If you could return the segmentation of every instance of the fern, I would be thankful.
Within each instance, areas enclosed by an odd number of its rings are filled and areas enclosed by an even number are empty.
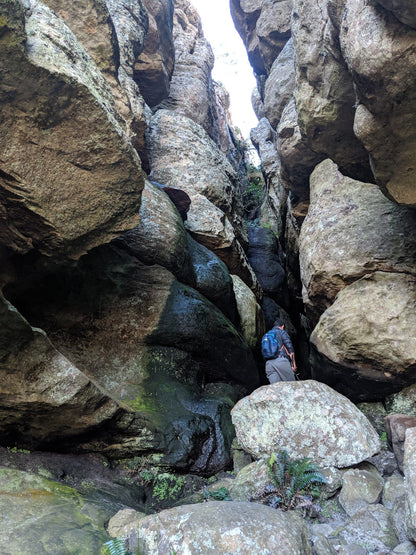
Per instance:
[[[122,537],[118,537],[120,538],[113,539],[109,541],[104,544],[107,548],[107,552],[111,555],[129,555],[128,551],[126,550],[125,539]]]
[[[324,477],[319,471],[318,467],[308,458],[304,458],[295,460],[291,460],[288,454],[285,450],[281,450],[277,455],[273,453],[270,457],[267,465],[271,481],[270,485],[255,493],[252,499],[261,499],[268,504],[274,507],[278,507],[284,510],[292,509],[298,506],[312,505],[312,500],[319,496],[320,488],[326,481]],[[306,503],[307,498],[311,500]]]

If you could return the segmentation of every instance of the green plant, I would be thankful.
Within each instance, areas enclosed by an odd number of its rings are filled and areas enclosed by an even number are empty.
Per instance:
[[[230,501],[231,499],[229,492],[226,487],[221,487],[217,490],[213,490],[211,491],[204,487],[204,498],[205,500],[212,499],[222,501]]]
[[[109,555],[129,555],[128,551],[126,550],[125,539],[124,537],[120,537],[115,539],[110,540],[104,544]]]
[[[383,431],[380,436],[380,440],[383,442],[387,442],[387,433],[384,431]]]
[[[324,477],[319,471],[317,467],[310,459],[305,457],[300,459],[292,460],[285,450],[281,450],[277,455],[273,453],[268,462],[268,471],[270,478],[270,483],[256,493],[251,499],[260,499],[266,504],[284,510],[294,509],[298,507],[305,509],[305,512],[309,512],[314,506],[312,501],[320,495],[320,488],[326,481]]]
[[[168,499],[175,499],[180,492],[186,481],[186,478],[181,476],[176,476],[172,474],[166,473],[161,473],[163,474],[156,475],[154,479],[153,491],[153,495],[156,500],[162,501]]]

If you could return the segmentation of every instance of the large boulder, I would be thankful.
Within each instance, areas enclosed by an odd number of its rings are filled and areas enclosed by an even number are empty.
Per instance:
[[[170,86],[170,91],[168,99],[162,103],[163,107],[172,108],[176,113],[186,116],[201,126],[215,142],[218,138],[218,128],[215,90],[211,74],[214,63],[214,56],[210,45],[203,35],[200,17],[197,11],[189,0],[175,0],[174,5],[174,25],[173,30],[175,54],[175,64]]]
[[[290,37],[290,23],[293,0],[251,0],[247,1],[241,0],[232,0],[230,4],[232,17],[236,28],[244,42],[248,53],[249,60],[256,74],[261,75],[269,72],[274,61]]]
[[[264,98],[264,114],[269,121],[271,126],[275,129],[280,121],[284,107],[291,100],[295,87],[295,76],[294,53],[293,41],[289,40],[272,65],[270,73],[265,83]]]
[[[94,246],[110,240],[121,231],[132,228],[138,221],[141,192],[144,184],[139,158],[124,130],[124,122],[116,110],[110,88],[92,60],[81,47],[72,32],[50,9],[40,2],[33,0],[27,3],[18,2],[1,2],[0,9],[3,28],[10,39],[1,42],[1,56],[3,60],[1,85],[3,120],[0,133],[2,156],[0,236],[3,244],[22,254],[35,248],[49,255],[58,253],[75,258]]]
[[[309,380],[300,382],[282,382],[268,386],[263,386],[238,402],[232,410],[232,419],[236,429],[237,438],[241,446],[254,457],[260,458],[284,448],[292,458],[308,457],[320,466],[346,467],[357,463],[377,453],[380,449],[379,437],[366,418],[349,400],[322,383]]]
[[[233,323],[237,323],[238,317],[237,318],[238,310],[234,290],[234,283],[225,263],[206,247],[193,239],[188,232],[187,237],[189,252],[195,276],[195,289],[205,297],[216,305]]]
[[[386,9],[390,11],[403,23],[411,27],[416,28],[416,7],[411,0],[377,0],[379,4],[383,6]]]
[[[227,158],[207,134],[202,127],[187,117],[165,109],[161,109],[152,117],[147,133],[149,156],[152,170],[150,175],[152,179],[162,184],[182,189],[190,195],[198,193],[204,196],[225,213],[233,226],[237,237],[244,247],[247,243],[247,234],[242,218],[242,205],[236,172]]]
[[[149,25],[144,42],[142,51],[136,60],[133,67],[133,75],[147,104],[153,107],[169,95],[171,77],[173,72],[175,57],[173,38],[173,18],[174,4],[173,0],[142,0],[148,13]]]
[[[283,512],[261,505],[244,502],[229,502],[214,501],[206,503],[182,506],[160,512],[140,520],[135,531],[140,540],[140,549],[143,554],[178,552],[191,552],[196,555],[225,555],[229,553],[261,553],[265,555],[271,555],[278,552],[284,555],[310,555],[312,551],[307,538],[305,524],[298,516],[290,512]]]
[[[284,215],[287,197],[287,192],[284,188],[280,178],[280,171],[281,167],[275,144],[276,139],[276,135],[269,122],[264,116],[259,122],[256,128],[252,129],[250,135],[251,140],[257,151],[261,160],[261,167],[265,181],[264,198],[260,209],[259,220],[259,224],[271,228],[279,237],[283,236],[284,228]]]
[[[355,94],[353,81],[340,52],[338,32],[328,13],[330,4],[327,0],[318,3],[313,0],[294,0],[292,23],[292,32],[296,61],[296,85],[295,94],[299,125],[310,148],[315,152],[333,158],[346,174],[365,181],[371,180],[372,176],[368,161],[368,155],[360,142],[355,136],[353,131]]]
[[[239,317],[239,328],[246,342],[250,347],[255,348],[258,346],[261,338],[265,332],[265,325],[263,312],[254,294],[246,284],[237,275],[232,275],[233,284]]]
[[[120,410],[119,404],[106,392],[101,389],[55,348],[42,330],[32,327],[14,307],[0,294],[0,371],[2,386],[0,394],[1,433],[3,444],[14,444],[16,441],[29,447],[38,446],[58,438],[62,440],[69,437],[84,434],[111,420]]]
[[[413,210],[398,206],[385,198],[376,185],[360,182],[344,176],[329,158],[317,166],[310,177],[310,206],[300,234],[300,265],[302,282],[304,289],[304,301],[308,307],[310,316],[315,323],[324,310],[332,304],[338,292],[347,285],[365,275],[375,271],[408,273],[416,275],[416,222]]]
[[[309,195],[309,176],[314,167],[326,157],[323,154],[314,152],[311,148],[301,131],[295,99],[293,97],[284,107],[281,118],[276,130],[277,134],[276,146],[281,162],[281,177],[283,185],[301,200],[308,199]]]
[[[140,218],[139,224],[132,230],[123,234],[119,241],[128,248],[131,253],[145,263],[150,265],[157,264],[164,267],[173,273],[178,280],[191,286],[195,285],[195,277],[194,268],[188,248],[188,239],[182,218],[166,193],[150,182],[146,181],[142,196],[142,200],[139,214]]]
[[[191,195],[191,205],[186,224],[186,228],[194,239],[215,253],[216,256],[224,262],[230,273],[237,275],[252,289],[258,299],[261,297],[261,288],[253,269],[249,262],[246,254],[240,242],[236,236],[235,231],[226,214],[203,195],[199,194]]]
[[[281,305],[287,305],[286,276],[282,264],[283,262],[278,241],[274,233],[265,227],[249,227],[249,246],[247,254],[248,259],[256,274],[256,276],[264,293],[273,298]]]
[[[415,174],[416,170],[416,88],[413,76],[416,70],[416,59],[414,55],[416,44],[416,30],[402,23],[377,3],[363,5],[361,0],[347,0],[340,30],[340,42],[343,55],[354,80],[358,101],[354,124],[354,131],[370,155],[372,168],[376,181],[387,196],[398,203],[410,206],[416,206]],[[404,13],[408,3],[401,3]]]
[[[102,546],[109,538],[105,530],[105,524],[116,507],[111,507],[107,504],[91,501],[74,489],[38,475],[10,468],[1,467],[0,472],[0,508],[2,515],[2,521],[0,527],[0,550],[4,553],[18,553],[22,555],[38,554],[43,555],[55,553],[95,555],[100,552]]]
[[[411,428],[406,431],[406,435],[404,447],[404,469],[406,496],[406,528],[409,540],[416,541],[416,428]]]
[[[331,535],[336,537],[338,541],[343,543],[347,546],[352,544],[365,545],[365,553],[372,553],[376,552],[389,553],[399,544],[399,540],[392,528],[391,515],[390,511],[380,504],[372,504],[356,512],[348,522],[343,526],[335,530]]]
[[[72,273],[52,275],[44,282],[19,297],[19,304],[33,323],[45,329],[55,345],[75,367],[81,369],[109,391],[116,401],[117,418],[110,420],[105,434],[87,435],[77,442],[76,449],[83,452],[95,450],[117,458],[137,450],[163,453],[165,463],[176,468],[189,469],[195,472],[215,472],[229,464],[231,440],[234,434],[230,419],[231,400],[226,396],[202,394],[200,384],[225,380],[251,387],[259,381],[251,351],[238,332],[221,311],[195,290],[177,281],[169,271],[160,266],[143,264],[127,250],[123,250],[119,243],[97,249],[83,259]],[[100,410],[108,418],[105,404],[96,402],[92,407],[91,412]],[[74,448],[73,442],[61,437],[61,448]],[[75,435],[66,419],[67,435]],[[35,409],[28,405],[26,416]],[[78,410],[82,414],[82,403]]]
[[[415,311],[416,291],[416,278],[406,273],[392,273],[379,271],[366,276],[341,290],[333,303],[322,315],[310,338],[313,347],[311,355],[312,376],[324,382],[357,401],[376,400],[401,389],[406,385],[413,383],[416,360],[416,315]]]

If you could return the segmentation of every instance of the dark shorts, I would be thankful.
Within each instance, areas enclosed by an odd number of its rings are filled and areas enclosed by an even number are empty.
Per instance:
[[[266,373],[268,379],[271,384],[281,381],[295,381],[296,379],[289,360],[284,357],[279,357],[279,358],[266,361],[266,365],[265,369]]]

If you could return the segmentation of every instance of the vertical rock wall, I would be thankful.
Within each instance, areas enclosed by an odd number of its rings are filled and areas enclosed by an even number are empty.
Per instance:
[[[246,46],[249,59],[257,76],[257,89],[253,95],[253,104],[260,121],[252,136],[261,157],[267,186],[266,204],[262,208],[262,218],[267,217],[286,246],[286,268],[290,298],[289,310],[310,336],[310,370],[314,378],[325,381],[354,399],[380,399],[414,381],[416,365],[415,338],[416,218],[415,157],[416,41],[413,2],[365,2],[361,0],[324,1],[300,0],[270,2],[231,0],[231,9],[236,27]],[[282,186],[290,196],[287,203],[280,201]],[[281,224],[287,210],[285,237]]]
[[[247,240],[240,193],[240,161],[229,116],[227,93],[212,80],[213,53],[203,35],[199,16],[187,0],[76,0],[16,1],[0,0],[1,123],[0,198],[0,281],[2,290],[0,316],[1,437],[4,445],[75,452],[99,452],[115,458],[145,454],[172,468],[200,473],[212,473],[228,465],[233,432],[228,411],[239,396],[259,383],[252,350],[263,328],[259,305],[261,290],[246,256]],[[243,315],[247,306],[255,324]]]

